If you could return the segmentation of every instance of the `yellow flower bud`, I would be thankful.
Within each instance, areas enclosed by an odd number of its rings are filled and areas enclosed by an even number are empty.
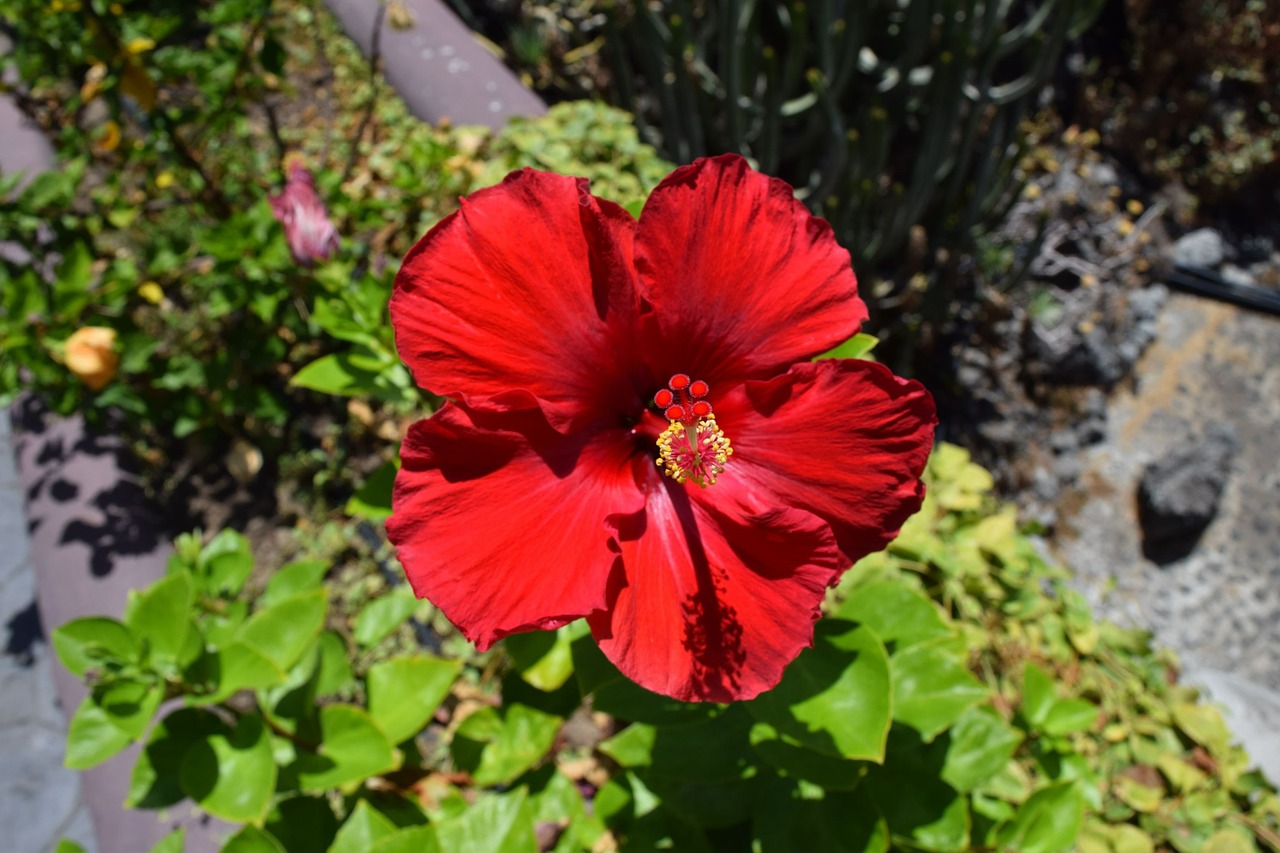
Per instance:
[[[64,351],[64,362],[67,368],[92,390],[99,391],[114,378],[119,364],[119,355],[115,351],[117,336],[114,329],[96,326],[78,328],[66,341]]]
[[[164,292],[160,285],[154,281],[146,281],[139,285],[138,290],[139,295],[148,302],[152,304],[158,304],[164,300]]]

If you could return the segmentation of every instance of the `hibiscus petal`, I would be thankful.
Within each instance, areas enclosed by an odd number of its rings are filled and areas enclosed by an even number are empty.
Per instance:
[[[726,154],[677,169],[654,190],[641,215],[636,235],[635,262],[643,295],[654,307],[667,360],[655,367],[660,373],[685,372],[721,385],[743,379],[772,377],[796,361],[806,360],[850,338],[869,314],[859,298],[848,252],[838,245],[828,223],[811,215],[786,183],[751,170],[743,158]]]
[[[416,594],[431,601],[483,651],[506,634],[532,629],[555,627],[603,607],[611,569],[619,557],[606,524],[606,514],[635,512],[644,504],[632,470],[633,441],[622,432],[564,436],[551,429],[536,411],[501,413],[471,412],[449,403],[431,418],[413,424],[401,450],[403,465],[396,478],[388,531]]]
[[[746,490],[755,506],[794,506],[819,516],[831,525],[840,548],[850,563],[884,547],[896,536],[902,524],[919,509],[925,492],[920,478],[933,442],[936,414],[933,399],[920,383],[899,378],[881,364],[859,360],[826,359],[797,365],[786,374],[766,382],[752,382],[734,389],[716,404],[717,419],[733,444],[734,454],[714,490],[725,484]]]
[[[616,405],[620,375],[628,371],[619,354],[627,350],[638,307],[632,262],[634,219],[621,207],[588,194],[588,181],[527,169],[511,173],[501,185],[476,192],[461,201],[461,209],[442,220],[408,253],[396,279],[390,312],[398,350],[421,387],[472,406],[500,409],[541,407],[553,427],[565,431]]]
[[[785,667],[812,641],[813,629],[826,588],[836,578],[839,558],[829,527],[818,518],[803,512],[785,508],[754,515],[736,515],[698,499],[654,470],[645,512],[619,524],[622,563],[611,580],[607,610],[588,617],[591,630],[602,651],[625,675],[647,689],[683,700],[724,702],[751,698],[777,684]]]

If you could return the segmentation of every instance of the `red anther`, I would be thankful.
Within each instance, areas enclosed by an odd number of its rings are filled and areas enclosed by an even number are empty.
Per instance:
[[[698,398],[705,397],[709,392],[709,386],[705,381],[697,380],[692,382],[689,388],[689,392],[693,397]]]
[[[682,406],[678,405],[673,405],[666,409],[665,416],[672,421],[682,421],[685,416],[685,412]]]
[[[662,389],[655,394],[654,401],[659,408],[665,408],[671,405],[674,400],[674,395],[670,390]]]
[[[680,391],[689,387],[691,381],[689,376],[684,374],[674,374],[669,381],[669,388],[673,391]]]
[[[705,401],[696,401],[692,407],[692,412],[695,417],[701,418],[710,414],[712,410],[711,405]]]

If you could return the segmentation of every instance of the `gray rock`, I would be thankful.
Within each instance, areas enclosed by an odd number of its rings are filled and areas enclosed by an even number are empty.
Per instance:
[[[1226,255],[1226,244],[1222,236],[1217,230],[1210,228],[1201,228],[1186,234],[1177,240],[1172,249],[1172,258],[1175,264],[1208,267],[1215,267],[1223,261]]]
[[[1247,270],[1232,264],[1224,264],[1219,272],[1224,280],[1232,284],[1247,286],[1256,286],[1257,282],[1256,278]]]
[[[1232,428],[1216,424],[1210,426],[1202,438],[1188,441],[1146,467],[1139,483],[1138,503],[1145,550],[1149,558],[1159,563],[1166,563],[1190,553],[1196,542],[1217,513],[1219,502],[1230,474],[1230,463],[1239,448]]]

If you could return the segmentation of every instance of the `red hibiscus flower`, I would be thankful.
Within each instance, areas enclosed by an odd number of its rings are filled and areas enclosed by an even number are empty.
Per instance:
[[[326,260],[339,246],[338,233],[315,189],[314,175],[304,166],[296,161],[290,165],[287,183],[280,194],[268,196],[273,214],[283,227],[292,256],[299,263],[308,266],[318,260]]]
[[[679,168],[654,190],[638,221],[616,204],[589,195],[587,181],[527,169],[469,197],[410,251],[396,280],[390,308],[399,352],[422,387],[451,400],[429,419],[414,424],[404,442],[388,531],[416,593],[434,602],[482,650],[512,632],[554,628],[585,616],[599,647],[623,673],[644,687],[683,700],[725,701],[750,698],[778,683],[785,667],[811,640],[825,591],[853,561],[886,545],[923,500],[920,476],[932,443],[935,407],[923,387],[869,361],[810,360],[853,335],[867,316],[846,251],[838,246],[827,223],[810,215],[784,183],[755,172],[738,156],[722,156]]]

